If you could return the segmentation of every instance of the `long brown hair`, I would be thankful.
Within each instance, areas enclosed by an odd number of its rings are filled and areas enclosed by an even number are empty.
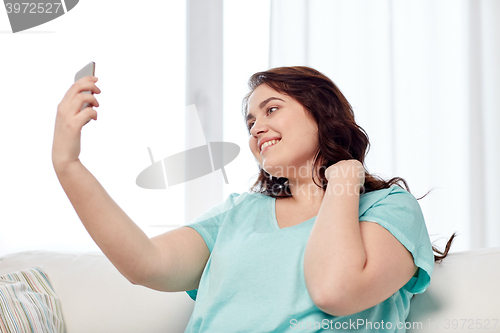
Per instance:
[[[250,91],[243,100],[243,115],[245,120],[248,113],[248,98],[259,85],[264,84],[279,92],[290,96],[303,105],[307,113],[314,118],[318,127],[318,135],[319,147],[311,168],[313,182],[325,191],[328,182],[325,176],[325,169],[342,160],[356,159],[363,164],[370,147],[368,135],[355,121],[354,113],[350,104],[335,84],[327,77],[318,71],[309,67],[301,66],[275,68],[252,75],[248,83]],[[276,198],[292,196],[287,183],[288,179],[283,177],[279,178],[273,177],[259,166],[258,178],[251,188],[251,192],[258,192]],[[403,178],[396,177],[386,180],[367,172],[365,166],[365,182],[360,194],[387,188],[396,185],[402,187],[401,181],[406,189],[411,194],[409,187]],[[448,241],[443,252],[433,246],[433,250],[439,255],[434,255],[435,262],[439,262],[446,257],[456,234],[454,233]],[[316,184],[315,175],[321,184]],[[430,191],[418,200],[423,199]]]

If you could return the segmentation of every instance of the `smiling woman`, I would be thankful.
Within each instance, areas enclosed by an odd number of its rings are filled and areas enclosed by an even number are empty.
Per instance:
[[[310,166],[312,182],[325,191],[328,182],[325,177],[325,170],[330,166],[341,160],[355,159],[363,163],[370,146],[368,136],[364,130],[355,122],[354,113],[350,104],[335,84],[327,77],[318,71],[308,67],[301,66],[276,68],[263,72],[254,73],[248,82],[250,91],[243,100],[243,115],[249,129],[255,125],[255,117],[251,111],[250,100],[262,91],[279,96],[289,101],[302,105],[308,119],[313,119],[314,123],[318,125],[318,146],[315,157]],[[252,191],[278,198],[292,197],[289,179],[281,175],[274,175],[260,164],[258,178],[252,187]],[[364,193],[389,188],[393,185],[403,183],[406,189],[410,193],[410,189],[404,178],[396,177],[386,181],[365,171]],[[444,252],[434,247],[436,262],[444,259],[448,252],[455,235],[454,233],[447,243]],[[260,110],[275,98],[271,97],[262,102],[259,106]],[[249,141],[252,146],[252,134]],[[317,179],[321,185],[316,184]],[[417,200],[423,199],[427,194]],[[279,100],[284,103],[283,99]]]
[[[327,328],[344,328],[346,323],[355,322],[357,331],[368,332],[382,328],[388,332],[404,332],[411,296],[424,292],[430,283],[434,262],[446,257],[452,237],[443,256],[433,256],[433,250],[420,206],[403,179],[398,177],[385,181],[366,172],[363,163],[369,143],[367,134],[356,124],[351,106],[332,81],[316,70],[306,67],[281,67],[254,74],[249,81],[250,91],[243,101],[243,114],[249,134],[249,147],[259,166],[259,177],[249,193],[232,193],[226,201],[208,211],[185,227],[195,229],[206,244],[210,254],[196,289],[187,292],[197,302],[186,332],[221,331],[230,321],[232,331],[272,331],[287,332],[299,328],[317,331]]]

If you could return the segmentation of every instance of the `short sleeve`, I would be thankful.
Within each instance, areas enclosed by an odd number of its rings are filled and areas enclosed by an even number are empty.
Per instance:
[[[236,205],[235,201],[239,194],[237,193],[231,193],[226,200],[221,203],[214,206],[199,216],[194,220],[190,223],[185,225],[194,229],[202,236],[211,254],[216,240],[220,225],[224,219],[225,214],[232,208]]]
[[[237,193],[231,193],[226,200],[221,203],[214,206],[199,216],[192,222],[184,226],[190,227],[197,231],[203,238],[211,254],[215,244],[220,227],[224,220],[225,215],[235,206],[240,202],[243,196]],[[197,293],[197,289],[186,291],[193,300],[196,300]]]
[[[385,189],[368,193],[365,195],[371,195],[370,200],[366,200],[370,207],[364,207],[359,219],[359,221],[367,221],[376,222],[386,229],[400,241],[408,250],[412,254],[415,264],[418,268],[418,275],[412,278],[403,288],[415,294],[424,292],[430,283],[430,279],[434,268],[434,256],[429,236],[421,209],[419,203],[413,195],[396,185],[389,189]]]

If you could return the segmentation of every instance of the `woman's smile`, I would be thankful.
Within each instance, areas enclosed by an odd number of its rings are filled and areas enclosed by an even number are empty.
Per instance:
[[[264,149],[263,147],[260,153],[262,157],[264,153],[264,152],[268,150],[269,148],[273,147],[278,144],[281,140],[276,141],[278,142],[271,144],[267,144],[265,147],[263,144]]]

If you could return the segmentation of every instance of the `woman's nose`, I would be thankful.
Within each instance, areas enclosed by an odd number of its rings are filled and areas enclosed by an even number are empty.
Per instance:
[[[262,119],[258,121],[256,120],[253,125],[250,132],[255,137],[259,134],[264,133],[269,130],[268,129],[267,123],[265,123]]]

